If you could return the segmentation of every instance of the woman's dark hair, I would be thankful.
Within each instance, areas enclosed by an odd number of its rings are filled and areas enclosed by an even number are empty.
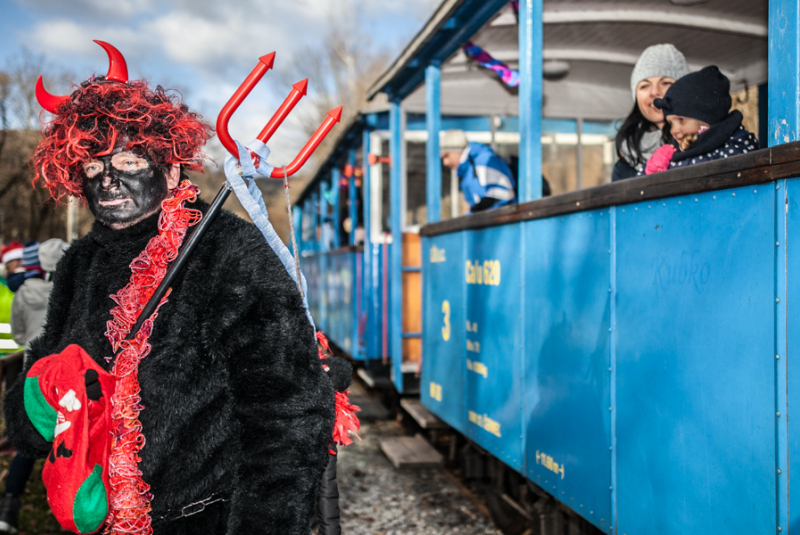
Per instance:
[[[622,159],[622,146],[625,142],[629,148],[632,155],[635,159],[633,163],[634,167],[641,163],[645,163],[645,159],[641,150],[641,141],[644,134],[657,128],[657,125],[645,118],[639,107],[638,102],[634,102],[633,108],[623,123],[620,127],[615,140],[616,151],[619,158]],[[669,139],[668,130],[662,131],[662,142],[667,143]]]

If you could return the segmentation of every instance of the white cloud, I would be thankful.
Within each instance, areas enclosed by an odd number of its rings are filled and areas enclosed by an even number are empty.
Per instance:
[[[437,7],[441,4],[441,0],[383,0],[380,2],[364,2],[362,6],[364,13],[370,17],[381,17],[394,16],[404,14],[420,21],[425,21],[432,15]]]
[[[150,10],[156,5],[156,0],[71,0],[67,2],[60,0],[15,0],[17,4],[51,15],[66,16],[79,16],[85,19],[105,19],[110,17],[118,20],[122,20]]]
[[[131,67],[131,59],[145,55],[151,48],[135,28],[117,27],[111,27],[101,24],[80,24],[73,20],[67,19],[51,19],[36,24],[31,30],[28,38],[31,43],[35,43],[38,50],[48,57],[61,58],[74,58],[78,56],[93,60],[107,57],[105,51],[92,41],[97,39],[109,42],[122,52]]]
[[[33,43],[45,53],[56,55],[73,54],[88,55],[96,45],[86,38],[86,29],[74,21],[65,19],[59,19],[42,22],[34,27],[31,37]]]
[[[180,63],[199,65],[218,62],[220,59],[225,60],[235,55],[236,49],[241,47],[242,37],[238,32],[232,31],[230,21],[214,21],[196,17],[193,13],[182,12],[171,13],[141,27],[142,31],[161,45],[167,59]]]

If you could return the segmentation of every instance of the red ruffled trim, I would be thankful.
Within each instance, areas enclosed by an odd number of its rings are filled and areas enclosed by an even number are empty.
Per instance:
[[[332,354],[329,346],[329,342],[322,331],[316,331],[316,337],[319,345],[318,352],[318,356],[322,359],[326,358]]]
[[[360,440],[356,432],[360,429],[360,423],[355,413],[361,410],[360,407],[351,404],[349,400],[349,389],[343,392],[335,391],[335,400],[336,416],[332,438],[335,443],[344,446],[354,443],[350,436],[354,436]]]
[[[170,262],[175,259],[188,227],[197,223],[202,217],[201,211],[184,208],[185,201],[193,202],[200,190],[186,179],[173,192],[173,196],[163,201],[158,235],[151,238],[145,249],[130,265],[132,273],[129,284],[110,297],[118,304],[111,310],[112,320],[108,321],[106,334],[115,353],[120,350],[111,373],[116,378],[115,391],[112,397],[112,428],[114,433],[109,461],[109,477],[110,487],[109,512],[104,533],[111,535],[133,534],[152,535],[149,485],[142,479],[138,464],[141,460],[138,454],[146,442],[138,416],[141,410],[138,371],[140,361],[147,356],[151,348],[148,341],[158,309],[145,321],[133,340],[125,340],[142,310],[164,277]],[[158,308],[167,301],[168,294],[162,300]]]
[[[361,410],[358,406],[351,404],[349,400],[349,389],[343,392],[339,391],[335,391],[335,409],[336,415],[332,437],[332,441],[337,444],[344,446],[353,443],[351,435],[361,440],[356,433],[360,428],[360,422],[355,413]],[[319,345],[318,352],[320,359],[328,358],[332,354],[330,350],[329,343],[327,339],[322,331],[317,331],[316,336]],[[337,453],[331,448],[328,452],[335,455]]]

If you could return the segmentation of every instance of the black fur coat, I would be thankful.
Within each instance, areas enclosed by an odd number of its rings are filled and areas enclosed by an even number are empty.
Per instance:
[[[313,330],[305,316],[298,289],[254,225],[224,211],[213,224],[175,283],[169,301],[162,306],[151,336],[152,352],[140,363],[139,376],[143,409],[140,416],[146,441],[141,453],[143,478],[151,487],[155,534],[307,534],[320,479],[326,463],[334,418],[334,392],[317,356]],[[157,214],[128,229],[114,231],[96,222],[90,233],[73,244],[58,265],[43,335],[30,344],[25,373],[37,359],[59,352],[73,342],[84,348],[101,366],[110,369],[104,358],[111,355],[111,346],[104,334],[114,303],[109,297],[129,282],[131,262],[157,232]],[[9,437],[22,453],[42,457],[49,453],[49,446],[33,427],[25,414],[22,379],[7,394],[5,408]],[[225,497],[200,513],[173,521],[183,507],[212,496]],[[209,205],[199,201],[194,205],[205,212]]]

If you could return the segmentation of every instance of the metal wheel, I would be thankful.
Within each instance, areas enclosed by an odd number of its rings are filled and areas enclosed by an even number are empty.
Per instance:
[[[523,507],[520,503],[520,489],[522,481],[518,475],[497,459],[491,459],[489,463],[490,483],[484,494],[487,506],[497,527],[506,535],[520,535],[528,530],[534,535],[540,532],[536,529],[538,522],[532,522],[533,518]]]

